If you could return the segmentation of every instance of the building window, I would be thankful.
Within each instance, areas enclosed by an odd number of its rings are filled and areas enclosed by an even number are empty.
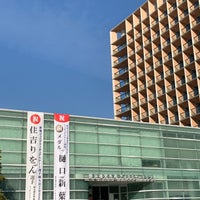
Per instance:
[[[157,3],[155,3],[154,6],[155,10],[157,10]]]
[[[188,47],[192,45],[192,40],[191,39],[187,41]]]
[[[161,79],[165,78],[164,77],[164,73],[162,71],[160,75]]]
[[[158,23],[158,17],[155,19],[156,23]]]
[[[180,61],[179,64],[180,68],[183,68],[184,64],[183,66],[183,61]]]
[[[200,113],[200,103],[199,103],[197,104],[196,105],[196,113]]]
[[[177,50],[179,54],[182,50],[181,46],[178,46],[177,49]]]
[[[196,71],[194,70],[192,70],[191,76],[192,74],[192,79],[195,79],[196,77]]]
[[[193,92],[195,97],[196,96],[198,95],[198,87],[194,87]]]
[[[190,63],[194,62],[194,55],[192,53],[189,58],[190,59]]]
[[[186,31],[189,31],[190,29],[190,24],[187,24],[185,27]]]
[[[176,3],[175,3],[172,5],[173,9],[176,9]]]
[[[171,89],[174,89],[175,87],[175,82],[173,80],[171,83]]]
[[[180,32],[178,30],[176,33],[176,38],[178,39],[180,36]]]
[[[183,100],[186,101],[187,99],[187,93],[185,91],[183,94]]]
[[[167,38],[166,41],[167,45],[171,44],[170,43],[170,38]]]
[[[188,107],[184,109],[185,111],[185,116],[186,118],[189,117],[189,108]]]
[[[172,99],[173,103],[173,105],[176,105],[177,103],[176,97],[175,95]]]
[[[200,21],[200,17],[199,15],[196,19],[197,25]]]
[[[165,10],[163,14],[165,16],[167,16],[167,10]]]
[[[165,116],[165,123],[168,124],[169,123],[168,118],[168,116]]]
[[[181,78],[181,83],[184,84],[185,84],[185,77],[183,75]]]
[[[188,15],[188,9],[185,9],[184,12],[184,16]]]
[[[160,160],[151,160],[143,159],[142,162],[142,167],[161,167],[161,163]]]
[[[165,87],[163,85],[162,90],[162,94],[165,94]]]
[[[179,120],[178,116],[178,112],[175,112],[174,115],[175,121],[178,121]]]
[[[193,3],[195,9],[196,8],[199,6],[199,2],[197,1]]]
[[[177,16],[174,20],[175,25],[178,21],[178,17]]]

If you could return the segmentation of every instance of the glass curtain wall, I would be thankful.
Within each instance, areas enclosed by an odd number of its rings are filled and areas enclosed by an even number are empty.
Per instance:
[[[71,116],[70,121],[70,199],[89,199],[89,195],[96,195],[91,193],[89,189],[101,186],[109,187],[110,194],[110,199],[114,193],[118,200],[145,199],[188,199],[200,199],[199,169],[200,167],[200,130],[197,128],[170,126],[153,124],[117,121],[115,120]],[[17,200],[25,199],[26,150],[27,118],[27,112],[0,110],[0,139],[1,165],[2,167],[1,172],[5,179],[0,185],[2,190],[8,199]],[[44,131],[44,154],[43,195],[43,200],[49,200],[53,199],[53,114],[45,114]],[[135,182],[123,182],[123,187],[121,181],[110,181],[98,183],[94,181],[88,181],[87,178],[90,174],[99,175],[113,175],[147,177],[153,177],[154,181],[150,182],[139,181]]]

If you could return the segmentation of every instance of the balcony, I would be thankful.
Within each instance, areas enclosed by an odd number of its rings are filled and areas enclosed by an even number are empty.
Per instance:
[[[146,26],[143,30],[143,34],[149,30],[150,30],[150,27]]]
[[[187,82],[191,81],[197,78],[196,73],[194,71],[193,73],[187,76]]]
[[[128,104],[121,107],[121,108],[116,111],[117,115],[119,115],[126,112],[131,110],[131,106]]]
[[[192,63],[193,61],[194,63],[194,56],[191,56],[191,57],[187,59],[183,62],[185,62],[185,65],[188,65]]]
[[[162,61],[160,60],[158,60],[155,64],[155,68],[156,68],[162,65]]]
[[[126,47],[126,44],[123,44],[119,46],[113,50],[113,54],[116,54],[117,53]]]
[[[196,107],[191,109],[191,116],[196,116],[194,115],[200,114],[200,110],[198,106]]]
[[[115,66],[121,63],[127,59],[127,55],[124,56],[119,58],[113,62],[113,66]]]
[[[141,84],[139,87],[139,89],[140,91],[146,88],[146,85],[145,84]]]
[[[171,75],[172,73],[173,75],[173,68],[170,69],[165,72],[166,77]]]
[[[115,85],[115,90],[116,90],[125,86],[126,85],[130,84],[129,83],[128,78],[127,80],[121,81],[119,84]]]
[[[130,65],[130,69],[132,69],[136,67],[135,63],[132,62]]]
[[[160,33],[159,32],[155,33],[152,37],[152,40],[154,40],[160,36]]]
[[[138,74],[138,78],[144,75],[146,73],[144,71],[140,71]]]
[[[185,119],[189,117],[189,111],[184,112],[180,113],[180,120],[181,120]]]
[[[121,96],[116,97],[116,102],[122,101],[123,100],[129,97],[130,97],[130,93],[128,92],[126,92],[120,95]]]
[[[159,75],[156,77],[156,80],[157,82],[164,79],[164,74],[163,73]]]
[[[198,88],[194,90],[189,92],[188,94],[189,98],[190,99],[191,99],[195,97],[199,96]]]
[[[152,41],[149,39],[144,41],[144,46],[146,46]]]
[[[159,106],[159,110],[160,112],[167,109],[167,107],[166,103],[164,104]]]
[[[140,104],[144,104],[147,103],[147,99],[146,98],[142,98],[141,100],[140,98]]]
[[[128,44],[131,44],[134,40],[135,39],[131,38],[128,40]]]
[[[148,66],[146,69],[146,73],[147,73],[153,70],[153,66]]]
[[[132,107],[135,108],[139,106],[139,103],[137,102],[133,102]]]
[[[153,115],[157,113],[157,108],[154,108],[150,109],[150,115]]]
[[[145,118],[148,117],[148,113],[147,112],[143,112],[142,114],[141,112],[141,118]]]
[[[157,47],[153,50],[154,54],[155,54],[160,51],[161,51],[161,47]]]
[[[151,94],[147,97],[149,97],[149,101],[150,101],[156,98],[156,94],[154,93]]]
[[[180,87],[185,84],[185,79],[183,80],[179,80],[176,82],[176,86],[179,87]]]
[[[128,67],[124,68],[123,68],[119,70],[114,74],[114,78],[116,78],[120,76],[121,75],[122,75],[128,71]]]
[[[153,79],[152,79],[148,81],[147,84],[148,87],[155,84],[155,80]]]
[[[200,35],[195,36],[193,39],[195,44],[196,43],[200,41]]]
[[[165,94],[165,90],[163,89],[157,91],[157,96],[161,96]]]
[[[190,24],[188,24],[183,28],[181,29],[182,35],[189,31],[190,31]],[[196,22],[195,21],[195,23],[196,23]]]
[[[144,61],[142,60],[144,59],[140,58],[138,59],[137,60],[137,65],[138,65]]]
[[[177,105],[177,103],[176,99],[174,100],[170,100],[168,103],[169,107],[173,107],[173,106]]]
[[[192,28],[196,26],[196,25],[200,23],[200,17],[197,17],[196,19],[191,22],[191,26]]]
[[[143,33],[139,32],[135,35],[135,40],[139,38],[142,34]]]
[[[172,42],[178,39],[179,37],[180,39],[180,34],[176,33],[178,34],[173,34],[171,38],[171,40]]]
[[[180,21],[181,20],[187,16],[188,14],[188,10],[186,10],[180,15],[179,16]]]
[[[178,0],[178,4],[179,6],[187,0]]]
[[[171,124],[172,123],[174,123],[179,121],[179,120],[178,116],[174,116],[170,117]]]
[[[169,55],[165,56],[163,60],[164,62],[164,63],[172,59],[172,57],[171,52]]]
[[[192,7],[191,5],[189,9],[190,11],[191,12],[197,8],[198,8],[199,4],[199,2],[197,1],[194,3],[193,3]]]
[[[185,101],[187,101],[187,95],[183,95],[183,96],[178,97],[179,103],[181,103]]]
[[[171,6],[168,10],[169,14],[178,7],[175,6],[177,5],[175,4]]]
[[[175,84],[171,84],[169,85],[168,85],[166,89],[167,91],[168,92],[173,90],[174,88],[175,90]]]
[[[189,40],[189,41],[183,44],[183,50],[185,50],[189,48],[191,45],[192,47],[192,40]]]

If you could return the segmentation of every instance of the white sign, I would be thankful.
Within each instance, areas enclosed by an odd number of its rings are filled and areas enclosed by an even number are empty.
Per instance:
[[[128,175],[120,174],[89,174],[85,179],[85,181],[89,181],[102,182],[153,182],[155,181],[153,177],[149,176],[137,175],[132,175],[126,174]]]
[[[42,186],[43,172],[43,134],[44,114],[42,113],[28,112],[27,121],[27,151],[26,172],[26,194],[25,199],[28,200],[41,200],[43,199],[42,194],[43,190]]]
[[[69,180],[70,182],[69,175],[69,115],[63,114],[54,114],[54,200],[68,200],[70,199],[70,195]]]

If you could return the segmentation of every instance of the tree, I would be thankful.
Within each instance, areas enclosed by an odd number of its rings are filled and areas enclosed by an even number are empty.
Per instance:
[[[2,191],[3,185],[3,181],[4,183],[5,178],[1,173],[1,149],[0,151],[0,200],[7,200],[7,199],[3,193]]]

